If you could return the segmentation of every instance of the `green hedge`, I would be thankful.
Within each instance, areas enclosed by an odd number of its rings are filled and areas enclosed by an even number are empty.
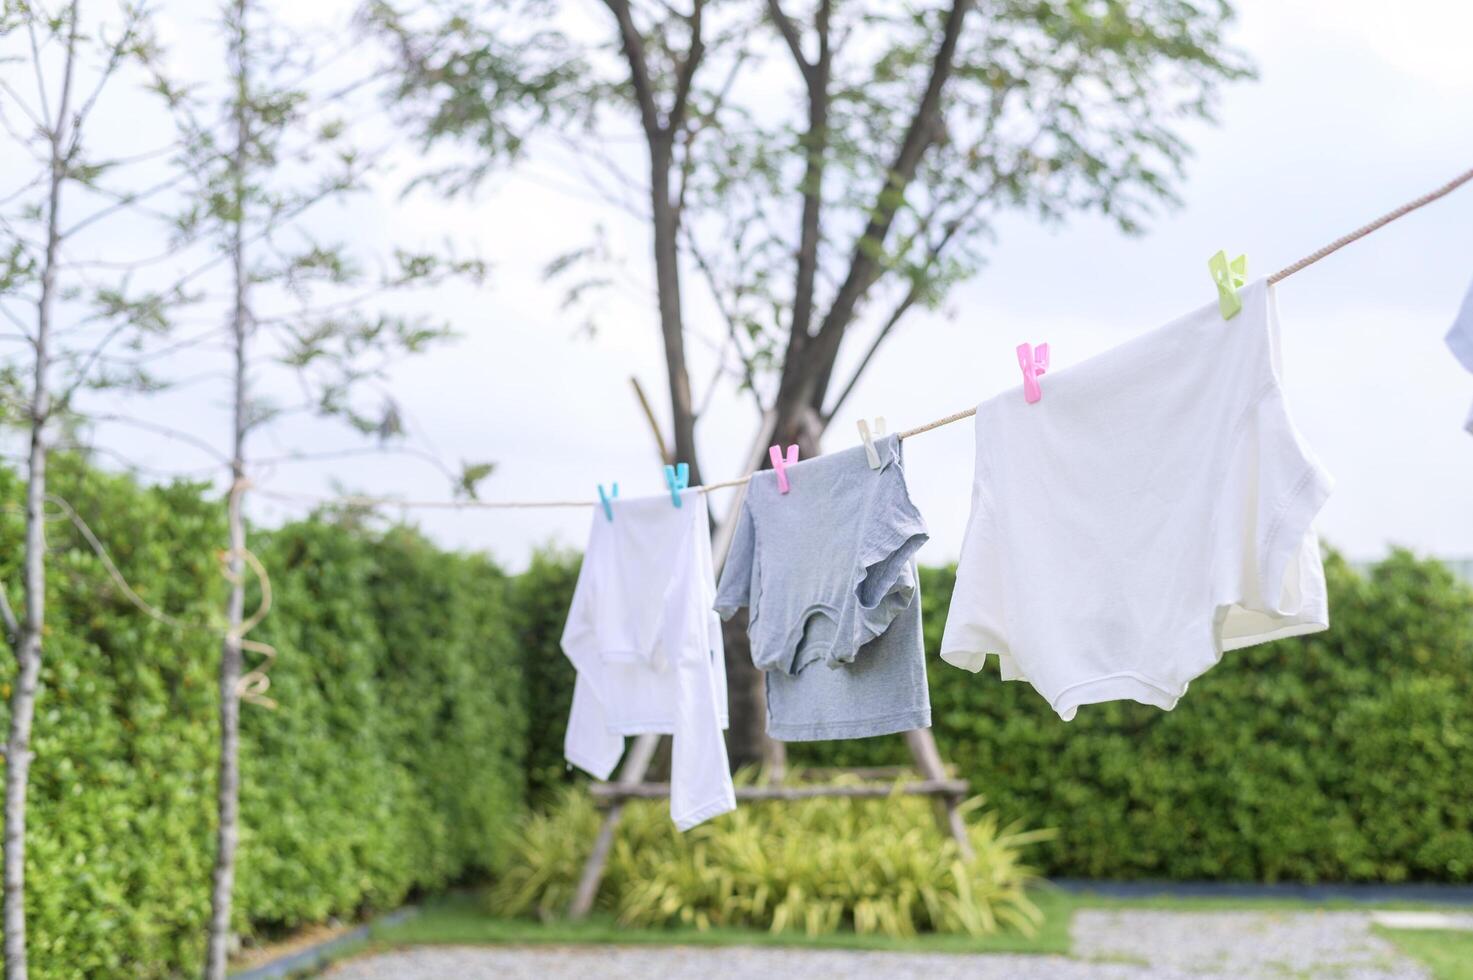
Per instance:
[[[563,757],[563,737],[570,708],[575,674],[570,662],[561,653],[560,640],[581,562],[575,553],[544,551],[535,554],[527,571],[515,578],[511,597],[516,610],[517,638],[522,657],[523,685],[530,725],[526,771],[530,799],[538,805],[550,802],[555,788],[573,781],[574,777]]]
[[[1026,686],[965,674],[934,659],[953,580],[949,570],[922,571],[936,732],[943,752],[1006,819],[1061,831],[1033,855],[1051,875],[1196,879],[1473,881],[1473,593],[1439,565],[1398,552],[1362,577],[1333,555],[1327,564],[1334,627],[1327,633],[1231,653],[1169,714],[1129,703],[1087,707],[1067,726]],[[571,780],[560,751],[573,674],[556,646],[577,570],[576,556],[544,553],[524,575],[509,579],[484,558],[444,553],[410,530],[369,531],[346,516],[303,520],[252,539],[273,578],[275,609],[255,635],[281,649],[271,674],[278,711],[245,707],[237,927],[247,936],[396,904],[410,893],[503,868],[522,803]],[[34,743],[28,868],[31,953],[35,977],[170,976],[196,971],[201,957],[213,844],[217,639],[165,626],[137,613],[67,522],[50,523],[49,630]],[[223,537],[221,504],[195,485],[147,488],[59,458],[53,484],[96,530],[129,580],[148,600],[188,621],[215,622],[224,588],[215,556]],[[19,479],[0,468],[0,581],[16,583],[22,534]],[[900,738],[794,747],[798,761],[856,764],[904,761]],[[0,656],[0,693],[8,697],[14,660]]]
[[[254,536],[252,545],[270,571],[276,607],[252,637],[276,644],[281,656],[270,672],[277,711],[243,707],[242,830],[236,893],[236,926],[247,935],[398,904],[409,893],[500,868],[523,804],[526,721],[506,577],[483,558],[446,554],[409,530],[372,533],[345,521],[313,519]],[[108,580],[98,560],[66,522],[52,522],[47,646],[36,722],[29,817],[28,906],[33,977],[121,976],[162,977],[197,972],[202,958],[213,847],[218,641],[204,633],[182,633],[139,614]],[[224,585],[215,558],[223,538],[222,505],[195,486],[143,489],[125,477],[102,475],[64,459],[55,466],[53,489],[71,502],[105,542],[130,583],[148,600],[189,621],[216,622]],[[0,469],[0,576],[14,584],[20,554],[19,479]],[[0,688],[8,697],[14,658],[0,657]]]
[[[977,676],[944,664],[937,655],[955,574],[949,569],[922,569],[925,630],[936,736],[942,753],[1003,818],[1060,830],[1031,856],[1049,875],[1066,877],[1326,881],[1473,882],[1473,592],[1439,564],[1398,551],[1363,576],[1332,554],[1326,564],[1333,627],[1327,632],[1233,652],[1199,680],[1171,713],[1127,702],[1085,707],[1066,725],[1027,684],[1000,682],[994,666]],[[908,761],[901,738],[790,746],[795,762],[875,766]],[[560,753],[561,726],[555,726],[533,755],[550,758]],[[557,661],[555,635],[541,659]]]

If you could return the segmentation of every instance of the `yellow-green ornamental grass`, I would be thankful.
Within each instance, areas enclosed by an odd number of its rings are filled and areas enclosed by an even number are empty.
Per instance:
[[[1023,860],[1027,846],[1052,836],[1052,831],[1024,830],[1016,824],[1000,827],[995,814],[980,812],[981,798],[970,800],[964,807],[975,857],[965,862],[953,840],[939,831],[930,799],[896,796],[877,799],[812,799],[794,802],[743,803],[738,810],[682,834],[674,830],[664,801],[631,803],[626,809],[598,898],[598,907],[630,926],[746,927],[820,935],[846,930],[901,938],[927,932],[985,935],[1006,929],[1032,935],[1042,916],[1025,892],[1037,875]],[[489,896],[494,914],[554,918],[563,914],[598,826],[599,814],[586,792],[567,791],[549,811],[526,819],[507,870]]]

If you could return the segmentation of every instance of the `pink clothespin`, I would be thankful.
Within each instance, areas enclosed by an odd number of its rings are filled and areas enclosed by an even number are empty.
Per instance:
[[[1026,342],[1016,347],[1018,360],[1022,370],[1025,400],[1029,405],[1038,402],[1041,397],[1041,389],[1037,379],[1047,371],[1049,363],[1049,345],[1045,343],[1039,344],[1036,348]]]
[[[785,494],[789,493],[790,487],[786,472],[786,468],[795,464],[798,460],[799,449],[798,445],[794,444],[788,447],[785,459],[778,444],[770,447],[769,453],[773,468],[775,472],[780,493]]]

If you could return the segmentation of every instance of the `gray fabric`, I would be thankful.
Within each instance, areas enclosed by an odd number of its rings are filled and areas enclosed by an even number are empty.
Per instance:
[[[917,588],[911,601],[881,635],[860,649],[853,662],[829,666],[817,660],[794,675],[772,670],[766,673],[767,726],[770,737],[785,742],[863,738],[929,727],[931,720],[921,623],[921,604]]]
[[[768,733],[781,741],[868,737],[929,726],[930,718],[914,554],[927,539],[926,525],[907,494],[898,439],[893,436],[875,442],[882,468],[871,470],[862,447],[802,461],[787,470],[791,493],[779,493],[775,472],[756,473],[749,486],[715,603],[717,611],[728,619],[740,606],[750,606],[749,635],[754,663],[767,673]]]

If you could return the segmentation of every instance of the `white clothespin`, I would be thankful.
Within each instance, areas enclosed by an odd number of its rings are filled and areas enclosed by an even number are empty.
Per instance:
[[[867,421],[863,419],[858,420],[857,425],[865,450],[870,469],[880,469],[882,462],[874,444],[874,438],[883,437],[886,433],[886,424],[884,416],[875,418],[873,434]]]

